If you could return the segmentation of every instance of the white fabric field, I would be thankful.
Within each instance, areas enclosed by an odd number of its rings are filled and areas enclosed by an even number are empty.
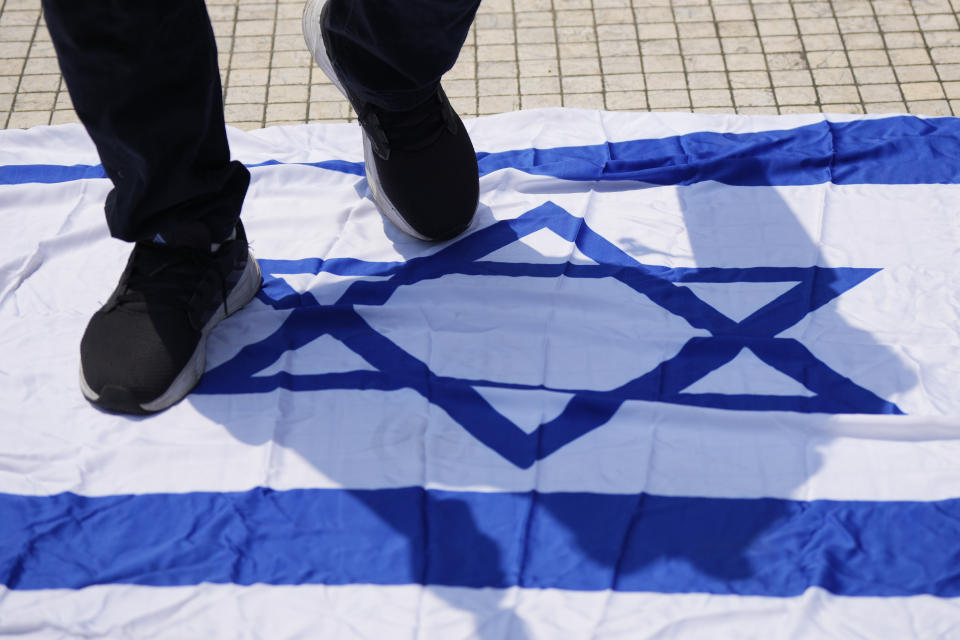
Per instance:
[[[204,380],[183,402],[158,415],[138,419],[104,413],[85,402],[78,388],[79,342],[87,321],[114,288],[130,247],[108,236],[101,206],[110,187],[84,129],[71,125],[0,133],[0,636],[31,638],[387,638],[391,639],[836,638],[960,638],[960,120],[950,118],[794,116],[755,117],[551,110],[522,111],[468,122],[481,168],[480,209],[462,237],[436,246],[406,237],[377,214],[363,175],[360,129],[354,125],[309,125],[230,133],[233,156],[250,166],[253,180],[241,215],[265,279],[260,295],[211,334]]]

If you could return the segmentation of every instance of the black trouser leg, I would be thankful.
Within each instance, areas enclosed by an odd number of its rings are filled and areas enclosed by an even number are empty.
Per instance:
[[[112,236],[129,241],[155,240],[157,235],[170,244],[201,245],[227,237],[235,225],[249,181],[249,172],[239,163],[230,161],[224,125],[221,89],[214,36],[203,0],[42,0],[46,20],[75,109],[98,149],[105,171],[115,186],[105,202],[107,220]]]
[[[454,65],[481,0],[329,0],[326,26],[333,60],[341,79],[350,91],[362,100],[388,110],[406,110],[418,105],[433,95],[441,76]]]

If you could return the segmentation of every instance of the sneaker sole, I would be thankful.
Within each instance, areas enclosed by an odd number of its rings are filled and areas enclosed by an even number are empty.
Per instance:
[[[321,69],[349,102],[348,94],[335,72],[326,50],[321,27],[322,16],[327,0],[307,0],[302,17],[302,30],[308,49]],[[363,132],[364,163],[366,176],[373,199],[381,213],[403,232],[417,239],[429,242],[435,240],[416,231],[400,214],[396,207],[389,199],[384,192],[377,173],[373,150],[367,135]]]
[[[145,414],[154,413],[168,408],[186,396],[198,383],[205,369],[206,343],[209,335],[217,324],[243,307],[260,291],[261,275],[260,269],[252,253],[248,253],[248,259],[244,272],[237,284],[227,297],[226,305],[221,305],[203,328],[197,347],[184,367],[165,392],[157,398],[147,403],[137,403],[125,389],[113,387],[108,395],[105,390],[102,394],[95,393],[86,382],[81,366],[80,373],[80,385],[83,395],[90,401],[107,410],[126,413]]]

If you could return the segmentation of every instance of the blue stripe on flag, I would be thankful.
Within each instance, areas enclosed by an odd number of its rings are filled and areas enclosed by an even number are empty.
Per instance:
[[[960,184],[960,119],[899,117],[841,122],[826,121],[792,129],[739,134],[702,132],[672,137],[550,149],[530,149],[478,154],[481,176],[505,168],[571,180],[632,180],[664,185],[682,185],[711,180],[734,186],[799,185],[830,183],[840,184]],[[105,176],[101,166],[0,165],[0,184],[52,183]],[[334,160],[300,164],[363,176],[363,163]],[[273,159],[251,167],[285,164]]]
[[[814,586],[848,596],[960,596],[960,500],[913,502],[796,501],[776,499],[730,499],[577,493],[484,493],[437,491],[412,488],[369,490],[318,489],[281,491],[260,488],[244,492],[83,497],[68,493],[45,497],[0,494],[0,576],[13,589],[78,588],[105,582],[163,586],[215,583],[421,584],[503,588],[514,586],[541,588],[794,596]]]

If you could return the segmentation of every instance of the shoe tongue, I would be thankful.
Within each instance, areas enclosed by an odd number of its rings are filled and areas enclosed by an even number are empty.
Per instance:
[[[434,95],[424,103],[408,111],[396,112],[378,111],[378,117],[391,149],[406,150],[416,150],[429,146],[438,139],[448,124],[443,112],[444,106],[438,96]]]
[[[136,245],[125,290],[117,302],[128,305],[139,305],[148,299],[173,301],[189,299],[203,271],[203,263],[212,258],[206,258],[208,251],[149,242],[141,242]]]

